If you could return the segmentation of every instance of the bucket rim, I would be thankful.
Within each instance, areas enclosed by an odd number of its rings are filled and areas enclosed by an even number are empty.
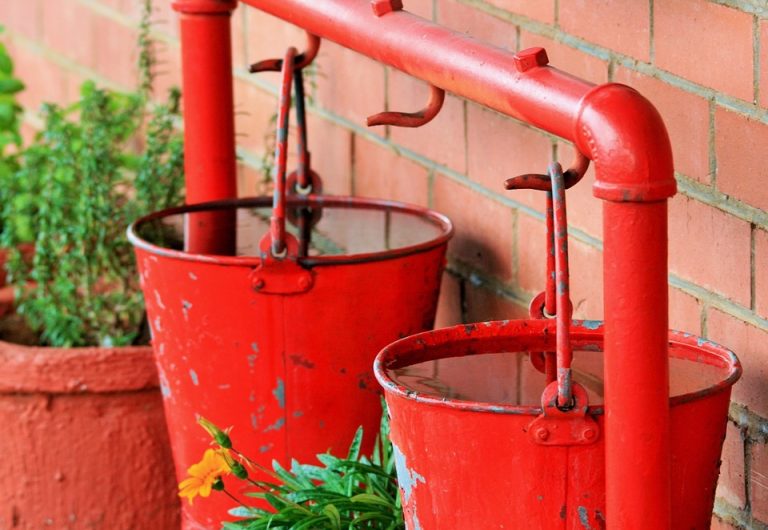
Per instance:
[[[463,324],[415,334],[398,340],[383,348],[376,356],[373,367],[375,377],[385,393],[427,405],[461,411],[487,413],[536,416],[542,413],[541,405],[519,405],[445,398],[410,389],[399,383],[387,372],[394,365],[406,366],[425,361],[456,357],[446,345],[451,343],[464,345],[471,353],[493,353],[494,348],[471,352],[473,343],[500,341],[516,336],[524,340],[546,337],[554,341],[556,326],[555,320],[541,320],[520,319]],[[669,330],[669,344],[675,344],[698,354],[689,359],[703,363],[701,352],[714,361],[706,364],[717,364],[728,369],[728,375],[716,383],[702,389],[669,397],[670,407],[694,401],[728,390],[742,376],[742,366],[734,352],[712,341],[685,332]],[[591,320],[572,320],[571,339],[575,349],[602,348],[604,333],[603,321]],[[604,404],[588,406],[588,413],[592,415],[604,415]],[[419,352],[427,352],[430,348],[437,350],[437,354],[413,360]]]
[[[396,211],[417,217],[424,218],[439,228],[441,234],[424,242],[398,248],[365,253],[327,256],[312,256],[297,258],[297,262],[304,267],[361,263],[390,260],[431,250],[447,243],[454,234],[453,224],[447,216],[434,210],[416,205],[391,200],[359,197],[310,194],[306,196],[292,195],[287,196],[287,205],[292,206],[315,205],[353,209],[374,209]],[[211,263],[227,266],[257,266],[263,261],[259,255],[243,256],[234,256],[194,253],[162,247],[149,242],[138,235],[137,230],[142,224],[174,215],[245,208],[272,206],[272,197],[266,196],[252,197],[211,201],[163,209],[141,217],[130,224],[126,231],[129,242],[135,247],[156,255],[187,261]]]

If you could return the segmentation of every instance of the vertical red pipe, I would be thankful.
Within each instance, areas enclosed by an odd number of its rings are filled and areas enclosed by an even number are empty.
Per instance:
[[[604,278],[606,294],[604,305],[605,310],[606,476],[606,506],[608,527],[618,529],[669,529],[671,524],[670,483],[668,363],[667,352],[667,248],[659,243],[667,238],[667,200],[658,202],[604,202],[605,242]]]
[[[188,204],[237,197],[232,73],[231,68],[230,14],[237,4],[236,0],[179,0],[173,3],[174,9],[180,13],[184,121],[186,200]],[[231,211],[190,215],[188,219],[186,249],[193,253],[230,254],[234,251],[234,218]]]

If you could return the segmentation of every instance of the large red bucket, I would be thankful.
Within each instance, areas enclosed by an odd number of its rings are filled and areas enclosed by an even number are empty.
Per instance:
[[[447,242],[453,230],[446,217],[431,211],[394,202],[327,196],[289,196],[286,204],[288,212],[308,209],[322,217],[313,227],[304,258],[264,261],[258,245],[269,229],[272,198],[245,199],[191,206],[159,212],[139,220],[129,230],[129,238],[135,246],[164,400],[178,478],[184,478],[188,466],[200,460],[211,439],[195,422],[202,415],[222,427],[233,426],[232,437],[240,448],[258,456],[258,462],[270,468],[273,458],[287,465],[292,457],[309,462],[318,452],[344,450],[359,424],[369,433],[375,433],[381,413],[379,391],[370,368],[375,354],[390,341],[432,328]],[[185,227],[216,216],[194,216],[196,212],[235,211],[237,253],[229,256],[192,254],[182,250]],[[221,494],[184,506],[184,528],[218,528],[233,502]]]
[[[543,412],[541,401],[546,377],[529,361],[527,352],[555,351],[555,322],[545,320],[522,320],[474,324],[442,329],[405,338],[385,348],[376,358],[375,375],[385,390],[391,416],[391,436],[396,449],[397,469],[409,530],[437,530],[470,528],[497,529],[601,529],[606,527],[604,446],[601,432],[604,426],[602,360],[603,331],[601,322],[574,321],[571,330],[574,381],[587,391],[589,402],[584,423],[568,433],[543,429],[534,423]],[[711,342],[680,332],[669,332],[673,529],[709,529],[732,384],[740,377],[741,366],[733,353]],[[557,436],[575,436],[573,444],[557,445]]]

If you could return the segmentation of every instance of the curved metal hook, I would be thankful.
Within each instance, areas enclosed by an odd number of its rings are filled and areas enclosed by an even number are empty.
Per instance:
[[[550,175],[536,174],[526,174],[506,179],[505,186],[507,190],[518,189],[532,189],[544,191],[552,191]],[[577,149],[575,147],[575,157],[570,167],[563,175],[566,189],[570,188],[579,182],[583,177],[589,166],[589,159]]]
[[[307,49],[303,52],[294,58],[294,69],[302,69],[311,64],[317,56],[321,41],[319,37],[306,31],[307,41]],[[266,59],[253,64],[249,67],[249,73],[255,73],[269,71],[281,71],[283,62],[283,59]]]
[[[367,126],[390,125],[401,127],[409,127],[413,128],[422,126],[428,123],[438,114],[442,107],[445,97],[445,91],[433,85],[430,85],[430,94],[429,99],[425,108],[417,112],[412,113],[396,112],[382,112],[374,115],[367,118]]]

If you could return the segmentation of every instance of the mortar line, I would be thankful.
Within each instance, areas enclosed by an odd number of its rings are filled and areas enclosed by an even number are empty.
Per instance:
[[[764,4],[764,0],[707,0],[711,3],[733,8],[749,13],[764,17],[768,17],[768,4]]]
[[[357,143],[357,135],[353,132],[351,132],[349,142],[350,140],[350,196],[356,196],[357,158],[357,151],[356,147]]]
[[[757,229],[755,224],[751,222],[750,227],[750,309],[756,312],[756,275],[757,271],[756,260],[756,231]]]
[[[761,65],[761,57],[760,53],[762,45],[759,20],[757,16],[753,16],[753,102],[758,106],[760,99],[760,87]]]
[[[716,106],[714,99],[710,99],[708,106],[708,156],[709,182],[712,188],[716,190],[717,172],[716,136]]]
[[[725,313],[764,331],[768,331],[768,320],[756,314],[749,309],[737,304],[723,296],[673,274],[668,275],[668,284],[688,294],[705,302],[709,308],[713,308]]]
[[[655,7],[654,0],[649,0],[649,60],[650,64],[655,64]]]

